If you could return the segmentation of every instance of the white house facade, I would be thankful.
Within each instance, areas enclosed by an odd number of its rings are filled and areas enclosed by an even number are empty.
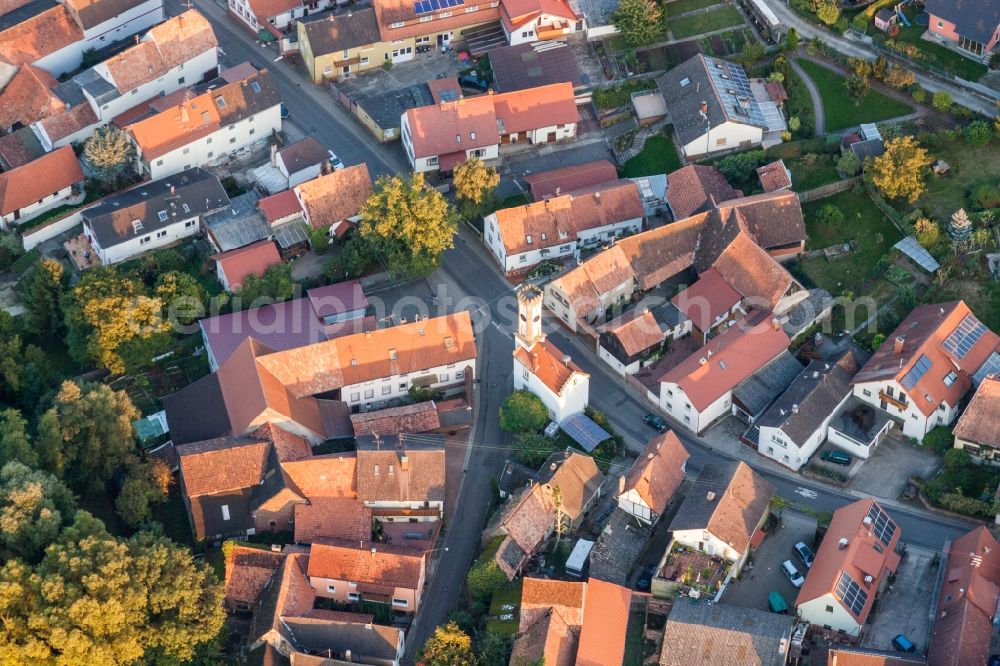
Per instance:
[[[957,406],[953,406],[944,401],[940,402],[936,410],[929,416],[924,414],[907,395],[900,384],[894,380],[875,382],[868,382],[856,384],[853,389],[855,397],[884,411],[901,422],[903,434],[921,441],[926,434],[939,425],[949,426],[958,415]]]
[[[718,152],[749,148],[760,145],[763,139],[763,130],[757,126],[729,121],[717,126],[713,126],[709,131],[683,145],[683,151],[686,157],[701,156]]]
[[[112,2],[98,2],[94,3],[80,2],[80,6],[73,0],[67,0],[64,4],[84,30],[84,51],[91,48],[98,50],[130,37],[164,21],[165,17],[163,0],[144,0],[136,3],[119,14],[113,14],[114,8]]]
[[[695,407],[691,399],[680,385],[672,382],[661,382],[659,407],[682,424],[687,429],[694,433],[701,433],[706,427],[730,412],[732,404],[732,390],[727,390],[723,394],[701,409]]]
[[[476,359],[472,358],[445,365],[437,366],[405,374],[393,375],[356,384],[345,385],[341,390],[341,399],[354,412],[365,412],[385,408],[390,400],[406,398],[411,387],[418,387],[439,390],[457,389],[464,386],[467,374],[474,379]]]

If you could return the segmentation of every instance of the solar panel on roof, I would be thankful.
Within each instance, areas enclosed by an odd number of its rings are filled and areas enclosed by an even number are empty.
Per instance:
[[[989,374],[1000,374],[1000,352],[994,351],[980,369],[976,371],[973,377],[974,384],[978,387]]]
[[[888,547],[896,530],[896,525],[892,519],[883,511],[879,505],[873,502],[868,512],[867,517],[871,519],[871,524],[869,527],[876,538]]]
[[[911,390],[922,377],[931,367],[931,363],[926,355],[922,355],[917,361],[901,382],[902,386],[907,390]]]
[[[856,617],[860,617],[862,611],[868,599],[868,593],[845,572],[841,572],[841,576],[835,591],[835,595],[852,613]]]
[[[582,412],[572,416],[561,424],[560,428],[583,448],[587,453],[591,452],[602,442],[608,439],[612,436]]]
[[[963,359],[971,349],[980,339],[987,329],[975,316],[970,314],[963,318],[958,327],[948,336],[943,345],[944,349],[951,353],[959,359]]]

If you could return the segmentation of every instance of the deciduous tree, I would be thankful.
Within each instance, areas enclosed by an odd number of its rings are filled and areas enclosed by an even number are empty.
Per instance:
[[[619,31],[629,46],[636,47],[650,43],[663,33],[664,28],[662,11],[659,4],[654,0],[621,0],[610,18],[612,23]]]
[[[738,56],[740,64],[748,68],[764,56],[766,50],[763,44],[754,38],[750,38],[745,44],[743,49]]]
[[[69,489],[51,474],[30,468],[19,462],[9,462],[0,469],[0,545],[5,559],[17,557],[29,562],[39,561],[45,548],[56,539],[61,530],[72,520],[76,507]]]
[[[459,628],[455,622],[450,622],[437,628],[421,649],[418,661],[427,666],[475,666],[476,659],[472,649],[471,638]]]
[[[472,158],[457,166],[454,171],[453,179],[457,197],[462,201],[477,207],[491,199],[500,181],[499,173],[495,168],[486,166],[479,158]]]
[[[840,6],[833,0],[820,0],[816,5],[816,13],[818,18],[824,23],[829,26],[836,24],[840,17]]]
[[[853,75],[844,82],[845,90],[848,96],[854,101],[855,105],[859,105],[864,98],[870,91],[870,84],[868,78],[856,75]]]
[[[30,466],[38,465],[38,458],[27,433],[27,422],[19,411],[11,408],[0,411],[0,466],[15,461]]]
[[[205,289],[194,277],[186,273],[178,271],[170,271],[159,276],[154,289],[155,296],[162,303],[163,315],[168,324],[172,325],[175,321],[183,326],[191,323],[204,315],[207,296]]]
[[[785,51],[794,51],[797,49],[799,41],[797,30],[793,27],[787,30],[785,42]]]
[[[885,153],[872,161],[871,176],[873,185],[887,198],[905,197],[911,203],[915,202],[923,192],[926,171],[932,160],[926,149],[922,148],[911,135],[885,141]]]
[[[22,299],[25,309],[25,319],[29,328],[40,335],[55,336],[64,323],[60,303],[66,284],[66,276],[61,262],[48,258],[43,258],[33,270],[26,282]]]
[[[947,91],[940,91],[933,94],[932,99],[932,106],[937,110],[943,112],[949,112],[953,104],[952,96]]]
[[[426,276],[439,266],[443,252],[453,246],[453,238],[456,228],[456,215],[440,192],[426,186],[422,174],[416,172],[408,180],[396,176],[379,178],[374,192],[363,206],[358,232],[394,275],[405,277]]]
[[[521,464],[534,468],[538,467],[553,453],[557,450],[553,439],[536,432],[526,432],[517,434],[513,454],[514,459]]]
[[[84,155],[98,177],[106,183],[113,183],[121,170],[128,162],[132,155],[132,145],[124,131],[119,129],[112,124],[108,124],[96,130],[90,138],[84,143]]]
[[[500,427],[506,431],[518,433],[525,432],[538,432],[545,426],[548,420],[548,412],[541,400],[531,392],[524,390],[515,391],[506,398],[500,410]]]
[[[161,460],[141,461],[137,460],[128,465],[123,483],[115,502],[116,511],[127,526],[136,527],[150,518],[152,506],[166,499],[170,481],[170,472]]]

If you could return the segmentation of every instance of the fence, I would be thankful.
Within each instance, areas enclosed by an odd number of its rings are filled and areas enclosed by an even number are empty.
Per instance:
[[[70,230],[81,223],[83,207],[70,212],[65,216],[48,221],[43,225],[25,232],[21,234],[22,243],[25,251],[29,251],[42,243]]]
[[[848,190],[861,180],[861,176],[857,176],[831,183],[797,194],[801,204],[827,197],[833,194]]]

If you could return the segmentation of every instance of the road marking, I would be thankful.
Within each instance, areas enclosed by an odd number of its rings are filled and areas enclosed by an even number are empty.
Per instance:
[[[509,339],[513,337],[510,332],[506,331],[500,326],[498,322],[494,321],[492,324],[500,333]]]
[[[815,499],[819,496],[817,492],[806,488],[801,487],[797,487],[795,491],[796,493],[801,495],[807,499]]]

